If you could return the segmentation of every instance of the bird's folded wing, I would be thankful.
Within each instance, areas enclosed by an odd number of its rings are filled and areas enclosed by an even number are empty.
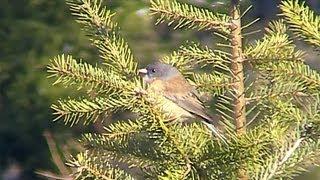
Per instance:
[[[194,87],[189,84],[184,78],[183,76],[175,76],[177,77],[173,77],[169,80],[162,84],[162,93],[166,98],[170,100],[176,104],[180,107],[189,112],[189,113],[199,117],[210,123],[212,122],[212,118],[206,113],[204,105],[202,103],[197,96],[197,93]]]
[[[177,104],[180,107],[184,109],[192,114],[196,116],[198,116],[206,121],[206,122],[211,123],[212,123],[212,120],[210,116],[206,113],[205,108],[201,102],[198,99],[192,92],[182,94],[170,93],[168,93],[168,92],[164,94],[166,98]]]

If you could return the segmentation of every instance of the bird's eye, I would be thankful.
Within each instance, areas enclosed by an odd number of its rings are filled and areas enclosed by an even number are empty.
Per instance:
[[[153,74],[154,73],[156,72],[156,69],[153,69],[151,70]]]

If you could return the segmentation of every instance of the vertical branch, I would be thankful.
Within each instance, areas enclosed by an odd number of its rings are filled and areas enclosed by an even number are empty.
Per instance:
[[[241,26],[241,22],[239,4],[239,0],[231,0],[231,9],[230,14],[232,18],[231,33],[232,56],[231,64],[231,68],[233,76],[233,81],[234,83],[233,88],[235,93],[234,106],[235,104],[234,111],[234,117],[237,129],[237,133],[240,134],[245,133],[245,126],[246,122],[245,111],[245,104],[244,87],[244,83],[243,60],[242,45]]]
[[[233,84],[234,96],[234,117],[238,134],[242,134],[246,131],[245,127],[246,123],[245,110],[244,82],[243,61],[242,44],[241,25],[240,4],[240,0],[231,0],[231,8],[230,15],[232,19],[231,32],[232,57],[231,64],[231,69],[233,77],[233,81],[234,85]],[[237,179],[241,180],[245,180],[249,179],[245,168],[241,167],[238,172],[238,176]]]

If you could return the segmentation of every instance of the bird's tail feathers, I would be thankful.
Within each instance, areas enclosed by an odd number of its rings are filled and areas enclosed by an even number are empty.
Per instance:
[[[214,135],[218,137],[222,142],[226,144],[227,142],[227,141],[226,137],[222,134],[220,130],[212,124],[204,121],[202,121]]]
[[[205,117],[201,117],[205,120],[203,121],[202,121],[214,135],[218,137],[222,142],[226,143],[226,139],[227,140],[225,136],[224,136],[222,131],[218,127],[222,126],[220,125],[219,124],[220,118],[217,116],[210,116],[209,118],[209,115]]]

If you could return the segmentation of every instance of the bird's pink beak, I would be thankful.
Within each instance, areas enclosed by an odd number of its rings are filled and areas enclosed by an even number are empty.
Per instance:
[[[154,80],[152,78],[148,77],[147,73],[148,73],[147,69],[139,69],[138,72],[139,76],[141,76],[142,77],[144,82],[149,83],[150,83]]]
[[[147,73],[148,72],[147,69],[140,69],[139,68],[138,73],[140,76],[145,76]]]

